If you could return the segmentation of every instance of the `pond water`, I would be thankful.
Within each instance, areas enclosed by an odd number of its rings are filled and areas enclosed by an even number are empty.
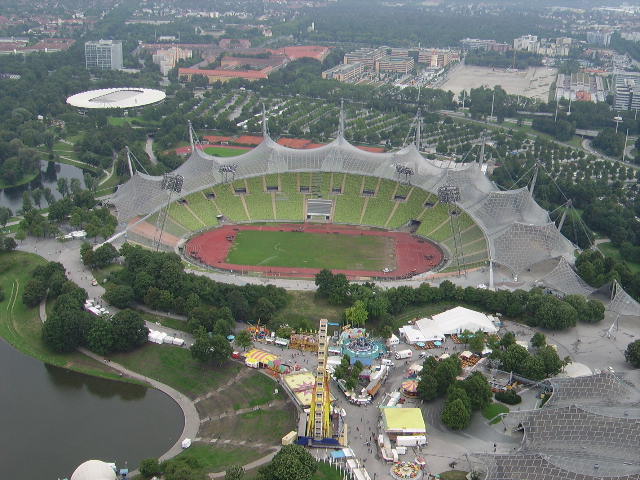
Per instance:
[[[57,189],[57,180],[60,178],[65,178],[69,181],[74,178],[80,180],[81,186],[85,188],[83,170],[77,167],[70,165],[44,161],[41,161],[41,172],[39,176],[30,183],[16,187],[7,188],[0,190],[0,205],[11,209],[14,214],[22,208],[23,192],[29,190],[36,188],[49,188],[56,200],[62,197]],[[43,197],[41,207],[46,207],[46,202]]]
[[[92,377],[45,364],[16,350],[0,338],[0,424],[2,431],[0,438],[0,463],[3,478],[15,480],[55,479],[69,477],[78,465],[89,459],[98,459],[116,463],[118,467],[136,469],[142,459],[159,456],[171,447],[180,436],[184,422],[182,411],[172,399],[161,392],[136,385]]]

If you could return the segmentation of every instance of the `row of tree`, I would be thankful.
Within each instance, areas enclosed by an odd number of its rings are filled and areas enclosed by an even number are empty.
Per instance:
[[[390,335],[391,317],[413,306],[421,306],[443,302],[453,302],[464,303],[488,312],[497,313],[523,321],[530,325],[555,330],[564,329],[575,326],[578,320],[589,323],[594,323],[604,319],[604,305],[596,300],[587,300],[577,295],[570,295],[562,299],[536,288],[529,291],[519,290],[514,291],[502,290],[494,291],[472,287],[460,287],[447,280],[435,287],[425,283],[415,288],[407,286],[395,287],[383,290],[371,283],[359,284],[349,282],[344,275],[324,270],[316,275],[317,294],[335,305],[356,306],[356,302],[360,301],[358,312],[365,310],[368,318],[380,320],[384,330]]]
[[[181,258],[173,253],[154,252],[126,243],[119,252],[124,258],[124,269],[113,274],[111,278],[119,293],[126,292],[131,302],[142,303],[153,309],[188,315],[190,324],[193,330],[202,325],[206,331],[223,333],[227,327],[216,327],[220,321],[227,326],[232,321],[249,321],[266,323],[280,310],[286,306],[289,300],[289,296],[285,289],[269,285],[249,285],[239,286],[217,282],[203,276],[185,273]],[[113,298],[115,287],[111,286],[107,291],[108,298]],[[206,319],[207,315],[211,315],[214,320]],[[211,307],[215,310],[206,310]]]

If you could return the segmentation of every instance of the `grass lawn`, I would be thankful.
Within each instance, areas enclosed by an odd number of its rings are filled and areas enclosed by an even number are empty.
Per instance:
[[[251,149],[234,148],[220,147],[208,147],[204,149],[205,153],[221,157],[231,157],[240,155],[245,153]]]
[[[325,463],[319,462],[318,464],[318,468],[313,477],[312,476],[313,480],[341,480],[343,477],[339,470]]]
[[[6,296],[0,304],[0,335],[17,349],[44,362],[97,376],[120,380],[119,374],[102,364],[78,352],[67,354],[59,354],[51,352],[44,344],[41,337],[42,324],[39,317],[38,308],[31,309],[26,307],[21,300],[25,285],[31,277],[31,273],[35,267],[47,263],[44,259],[36,255],[22,252],[0,253],[0,284]]]
[[[614,246],[611,242],[606,242],[598,244],[598,249],[606,256],[613,258],[616,262],[620,262],[624,263],[628,266],[632,273],[636,274],[640,272],[640,264],[626,261],[622,256],[618,248]]]
[[[341,322],[344,309],[342,306],[331,305],[325,300],[316,297],[315,292],[305,291],[288,291],[291,300],[285,308],[276,314],[276,319],[291,324],[294,319],[309,319],[315,326],[320,318],[325,318],[331,322]]]
[[[499,403],[492,403],[485,407],[482,412],[482,415],[488,420],[494,419],[490,424],[495,424],[500,422],[500,418],[493,418],[502,413],[508,413],[509,409],[506,405]]]
[[[466,475],[469,473],[465,471],[454,470],[450,470],[450,471],[443,472],[439,474],[439,478],[442,480],[466,480]]]
[[[107,120],[108,120],[108,124],[114,126],[122,126],[128,123],[132,123],[132,119],[128,117],[113,117],[109,116]]]
[[[190,448],[183,450],[175,459],[193,459],[197,461],[203,472],[214,472],[223,471],[228,467],[232,465],[243,465],[258,459],[267,454],[266,451],[249,447],[219,447],[201,443],[194,443]]]
[[[392,242],[392,238],[363,235],[326,234],[300,232],[290,232],[245,230],[238,233],[226,260],[229,263],[240,265],[253,265],[312,268],[379,270],[388,265],[388,259],[384,257],[387,249],[387,242]]]
[[[189,332],[187,326],[187,322],[182,320],[171,318],[159,315],[154,315],[143,311],[139,311],[140,315],[147,321],[154,323],[160,323],[160,325],[180,331]]]
[[[172,387],[193,398],[216,388],[237,374],[238,370],[245,367],[237,363],[230,362],[220,367],[205,366],[201,364],[192,358],[190,351],[186,348],[152,344],[148,343],[133,352],[111,355],[112,360],[146,376],[153,378]]]

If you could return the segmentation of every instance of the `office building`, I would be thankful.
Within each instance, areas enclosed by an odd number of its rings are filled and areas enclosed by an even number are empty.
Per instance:
[[[101,40],[97,41],[90,41],[85,43],[85,53],[86,69],[112,70],[118,70],[122,69],[123,63],[122,42],[114,40]]]
[[[608,47],[610,44],[612,33],[611,31],[593,31],[591,32],[587,32],[587,42],[591,44]]]
[[[333,79],[342,82],[354,82],[361,76],[364,71],[364,65],[359,62],[346,64],[341,64],[322,72],[322,78],[327,79]]]
[[[619,72],[614,75],[615,94],[614,97],[614,110],[622,111],[623,110],[640,110],[640,73],[634,72]]]

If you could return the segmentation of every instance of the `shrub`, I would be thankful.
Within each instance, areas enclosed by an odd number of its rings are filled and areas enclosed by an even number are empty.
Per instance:
[[[495,393],[495,399],[501,402],[511,405],[519,404],[522,400],[521,396],[516,393],[515,391],[511,390],[507,390],[507,391]]]

